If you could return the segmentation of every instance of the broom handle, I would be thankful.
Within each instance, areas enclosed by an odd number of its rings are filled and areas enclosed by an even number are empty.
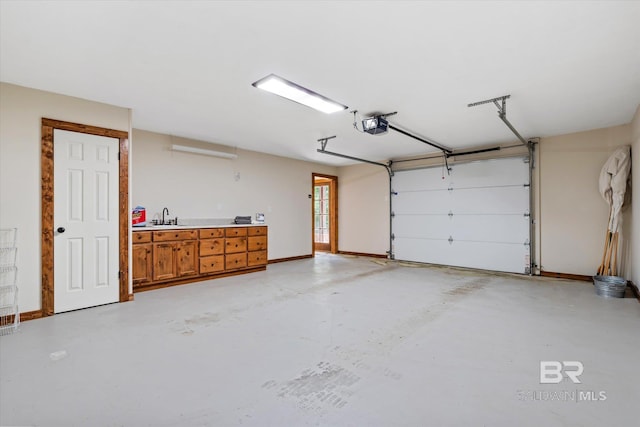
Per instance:
[[[608,252],[611,235],[611,234],[607,227],[607,230],[605,236],[604,250],[603,251],[602,260],[597,272],[598,275],[604,275],[605,273],[605,262],[607,255]]]
[[[597,271],[597,275],[606,275],[605,271],[606,267],[605,261],[607,260],[607,254],[609,251],[611,239],[612,238],[611,233],[608,227],[611,217],[613,213],[613,206],[610,206],[609,215],[607,222],[607,228],[605,234],[605,240],[603,254],[601,263]]]
[[[612,271],[612,275],[615,276],[617,275],[617,261],[618,243],[618,239],[619,233],[615,231],[613,238],[613,254]]]

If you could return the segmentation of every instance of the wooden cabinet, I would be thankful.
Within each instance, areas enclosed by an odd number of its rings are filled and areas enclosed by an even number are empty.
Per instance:
[[[170,242],[153,243],[153,281],[159,281],[172,279],[177,276],[176,272],[175,251],[175,243]]]
[[[214,239],[199,240],[199,255],[202,256],[216,255],[220,255],[224,254],[225,250],[225,238],[216,238]]]
[[[186,241],[176,244],[176,272],[178,277],[182,277],[194,275],[197,275],[199,271],[198,258],[198,241]]]
[[[259,251],[249,252],[248,254],[247,265],[251,267],[251,266],[255,266],[266,265],[267,263],[267,252],[266,250],[264,251]]]
[[[247,267],[263,266],[267,266],[267,253],[268,239],[267,235],[268,230],[266,226],[258,226],[254,227],[248,228],[248,242],[247,247],[248,251],[247,258]]]
[[[248,244],[248,250],[251,251],[257,251],[266,250],[267,244],[267,237],[265,236],[261,236],[257,237],[249,237]]]
[[[149,283],[153,280],[152,273],[153,275],[153,258],[152,253],[153,245],[149,243],[134,243],[132,249],[132,275],[133,287],[135,288],[139,285]],[[134,233],[138,235],[143,233]]]
[[[197,240],[182,240],[197,238],[197,230],[189,230],[185,231],[153,231],[153,281],[163,281],[198,274],[198,261]]]
[[[233,237],[231,238],[225,238],[225,253],[227,254],[234,253],[247,252],[247,237]]]
[[[229,227],[194,229],[168,229],[160,231],[133,231],[133,284],[136,291],[213,278],[217,276],[264,270],[267,264],[267,226],[240,226]]]
[[[153,281],[163,281],[198,274],[197,247],[195,240],[185,242],[167,242],[155,243],[153,246]]]
[[[247,228],[245,227],[233,227],[231,228],[226,228],[225,231],[225,237],[229,238],[232,237],[247,236]]]
[[[237,253],[229,254],[225,255],[225,270],[233,270],[246,267],[247,265],[247,256],[246,252]]]
[[[225,270],[225,257],[222,255],[217,255],[213,256],[200,257],[200,274],[208,274],[221,272]]]

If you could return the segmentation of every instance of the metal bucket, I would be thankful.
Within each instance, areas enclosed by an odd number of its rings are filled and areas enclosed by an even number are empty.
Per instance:
[[[593,277],[593,281],[596,289],[596,294],[605,297],[619,298],[623,298],[627,285],[627,281],[625,278],[617,276],[605,276],[597,275]]]

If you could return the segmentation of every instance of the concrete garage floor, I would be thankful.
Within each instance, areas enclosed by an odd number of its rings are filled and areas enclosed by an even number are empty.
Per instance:
[[[380,260],[320,254],[312,259],[270,265],[268,271],[137,294],[134,302],[78,311],[23,323],[19,333],[0,338],[0,425],[74,426],[503,426],[637,426],[636,404],[640,395],[640,304],[634,299],[604,299],[588,283],[472,272],[443,268],[410,267]],[[578,385],[566,378],[559,384],[540,384],[540,361],[579,361],[585,366]]]

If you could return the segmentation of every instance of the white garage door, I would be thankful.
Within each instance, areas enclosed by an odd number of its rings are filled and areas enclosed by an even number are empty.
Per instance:
[[[391,182],[395,194],[392,199],[393,221],[393,249],[394,259],[517,273],[528,273],[530,264],[529,179],[529,162],[522,158],[507,158],[453,165],[449,176],[440,167],[395,172]]]

